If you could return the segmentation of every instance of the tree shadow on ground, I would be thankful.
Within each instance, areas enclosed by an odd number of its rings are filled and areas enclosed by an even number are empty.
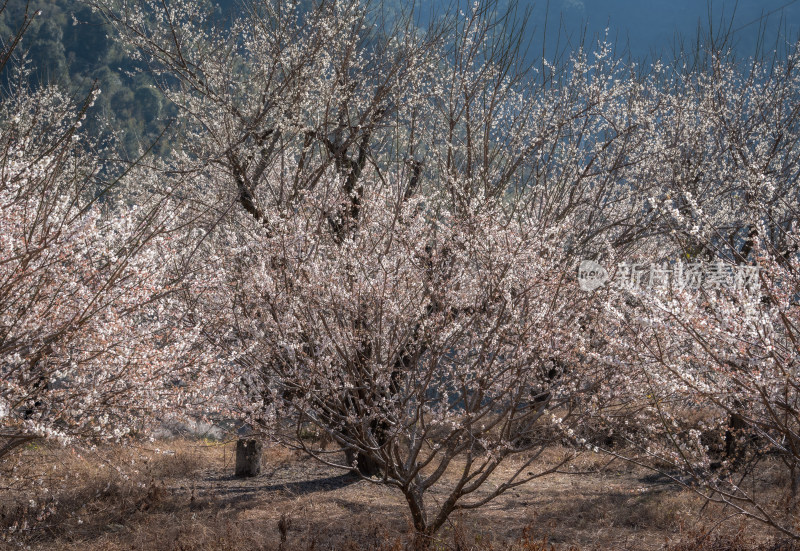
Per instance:
[[[279,482],[267,485],[261,485],[262,481],[266,482],[264,475],[247,479],[238,478],[232,475],[218,478],[214,481],[221,484],[212,490],[216,497],[226,504],[234,506],[239,505],[265,495],[275,492],[280,492],[295,497],[316,493],[335,491],[353,484],[362,480],[360,476],[349,473],[319,478],[313,478],[297,481]]]

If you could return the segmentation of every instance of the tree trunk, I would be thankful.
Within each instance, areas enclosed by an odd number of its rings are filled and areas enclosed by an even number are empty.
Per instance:
[[[412,547],[414,551],[426,551],[431,548],[432,538],[435,528],[428,523],[422,494],[418,486],[412,486],[404,489],[403,492],[409,506],[415,530],[415,533]]]
[[[237,441],[236,452],[235,476],[240,477],[250,477],[257,476],[261,471],[262,442],[252,439],[240,439]]]
[[[380,463],[363,452],[357,452],[350,448],[346,448],[345,451],[347,464],[351,466],[355,460],[357,463],[356,467],[352,470],[353,473],[368,477],[381,477],[383,473]]]
[[[745,452],[744,445],[740,445],[739,441],[748,427],[747,423],[742,416],[736,413],[731,413],[729,417],[728,427],[725,433],[725,458],[728,460],[731,467],[735,467],[739,462]]]

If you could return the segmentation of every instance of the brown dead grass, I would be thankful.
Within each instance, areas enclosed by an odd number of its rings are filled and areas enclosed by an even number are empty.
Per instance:
[[[38,443],[21,450],[0,464],[0,546],[73,551],[124,550],[375,549],[407,549],[413,536],[404,501],[399,492],[348,475],[284,448],[267,447],[262,476],[245,480],[233,478],[233,443],[175,440],[129,446],[107,445],[92,450]],[[541,551],[548,549],[650,549],[730,551],[795,549],[773,539],[762,526],[735,520],[719,523],[729,514],[643,469],[587,453],[573,462],[573,469],[584,474],[559,474],[542,478],[511,491],[477,511],[456,514],[432,543],[432,549]],[[558,460],[565,451],[554,447],[539,461],[545,466]],[[516,466],[509,462],[483,492]],[[427,499],[431,503],[444,499],[444,493],[434,490]]]

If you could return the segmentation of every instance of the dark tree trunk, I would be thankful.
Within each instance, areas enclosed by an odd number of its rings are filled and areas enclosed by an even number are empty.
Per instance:
[[[380,463],[363,452],[357,452],[352,449],[345,449],[347,464],[351,466],[355,460],[357,463],[356,467],[351,472],[367,477],[380,477],[383,473]]]
[[[736,413],[731,413],[730,415],[727,429],[725,433],[725,458],[733,465],[739,462],[745,451],[744,447],[739,442],[744,432],[749,427],[744,418]]]
[[[262,442],[252,439],[240,439],[237,441],[236,452],[235,476],[240,477],[250,477],[257,476],[261,471]]]
[[[415,486],[404,488],[404,494],[410,509],[415,530],[415,534],[412,546],[414,551],[426,551],[431,548],[432,540],[432,536],[438,527],[428,523],[427,517],[424,505],[422,492]]]

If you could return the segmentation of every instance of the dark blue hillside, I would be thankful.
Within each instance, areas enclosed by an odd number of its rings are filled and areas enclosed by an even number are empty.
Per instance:
[[[796,40],[800,31],[800,0],[716,0],[710,3],[705,0],[548,0],[534,1],[520,0],[519,7],[531,10],[530,31],[534,46],[532,55],[541,55],[543,30],[547,28],[546,55],[550,58],[557,50],[568,51],[579,44],[583,33],[590,44],[605,34],[605,28],[609,30],[609,41],[615,44],[620,54],[627,49],[635,59],[652,58],[653,54],[671,58],[677,37],[682,37],[690,48],[694,42],[699,28],[707,36],[710,27],[715,34],[728,29],[733,31],[732,44],[738,57],[749,57],[755,54],[760,36],[764,41],[763,47],[770,51],[775,48],[776,40],[783,46],[787,40]],[[465,12],[473,2],[465,0],[436,0],[420,3],[418,11],[424,15],[432,10],[440,13],[455,4]]]
[[[587,26],[589,36],[599,35],[608,26],[611,39],[616,38],[617,47],[629,45],[631,54],[636,58],[641,58],[655,52],[670,57],[677,34],[683,36],[690,46],[699,28],[704,35],[711,29],[715,34],[732,29],[732,43],[738,56],[749,57],[755,53],[759,35],[763,36],[765,49],[774,49],[776,40],[784,42],[797,37],[800,26],[800,1],[776,0],[717,0],[711,4],[700,0],[555,0],[551,5],[551,9],[557,5],[569,32],[577,34],[583,25]]]

